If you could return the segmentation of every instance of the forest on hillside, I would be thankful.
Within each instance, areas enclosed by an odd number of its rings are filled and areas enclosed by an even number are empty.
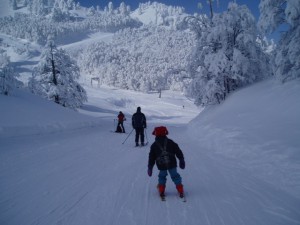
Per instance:
[[[103,10],[98,7],[85,8],[73,0],[54,0],[44,1],[10,0],[10,7],[15,13],[10,16],[0,18],[0,33],[16,38],[27,40],[41,46],[41,58],[39,64],[32,68],[32,80],[24,85],[36,93],[54,101],[58,95],[66,95],[66,90],[56,87],[54,66],[60,58],[66,58],[75,66],[67,68],[69,64],[60,65],[60,74],[76,74],[68,77],[76,82],[80,77],[97,78],[101,83],[121,88],[145,92],[169,89],[181,91],[195,100],[196,105],[207,105],[220,103],[225,100],[228,94],[235,90],[273,76],[280,82],[285,82],[299,78],[300,65],[299,55],[300,49],[299,40],[300,2],[292,0],[287,0],[285,5],[282,0],[262,0],[259,6],[261,14],[257,23],[247,6],[234,3],[229,3],[227,10],[219,14],[203,15],[196,14],[192,15],[185,13],[183,8],[165,5],[157,2],[140,4],[139,8],[132,11],[129,5],[122,3],[116,7],[111,1]],[[11,66],[7,50],[7,45],[0,40],[1,93],[7,95],[16,86],[20,86],[15,69]],[[75,53],[69,53],[60,49],[66,41],[76,37],[83,37],[99,31],[114,33],[111,42],[97,41]],[[272,32],[283,24],[288,27],[275,48],[273,43],[265,38],[264,34]],[[71,107],[80,107],[85,99],[83,87],[76,85],[72,86],[74,95],[82,99]],[[146,24],[132,14],[142,17],[145,12],[154,11],[152,23]],[[28,47],[15,47],[16,52],[22,54],[28,54]],[[45,87],[42,92],[37,90],[33,82],[39,82]],[[65,101],[62,105],[69,106]],[[62,84],[68,81],[63,79]]]

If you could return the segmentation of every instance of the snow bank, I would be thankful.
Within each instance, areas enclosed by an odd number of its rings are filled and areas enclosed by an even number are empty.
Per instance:
[[[47,100],[41,98],[23,90],[18,90],[11,96],[6,96],[0,95],[1,108],[0,115],[0,137],[9,137],[30,135],[57,132],[64,130],[71,130],[85,127],[96,126],[100,124],[99,119],[81,114],[70,109],[65,108]]]
[[[233,94],[220,106],[214,106],[206,108],[201,114],[190,123],[190,134],[198,134],[194,137],[214,155],[219,155],[220,157],[238,161],[237,163],[250,170],[257,176],[284,189],[297,196],[300,197],[300,155],[299,151],[300,147],[300,104],[299,100],[300,92],[300,82],[282,84],[278,84],[273,81],[269,80],[241,90]]]

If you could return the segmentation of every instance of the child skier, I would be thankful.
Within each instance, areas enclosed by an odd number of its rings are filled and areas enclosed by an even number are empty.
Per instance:
[[[122,112],[121,110],[118,115],[118,121],[117,128],[115,132],[120,133],[125,133],[125,129],[123,124],[124,120],[125,122],[126,120],[125,116]]]
[[[172,140],[167,138],[168,132],[167,128],[163,126],[155,128],[152,134],[156,136],[155,141],[151,146],[149,155],[148,166],[148,174],[151,178],[154,164],[156,163],[158,170],[160,170],[158,177],[158,183],[157,187],[160,195],[164,200],[166,183],[166,178],[169,172],[172,180],[175,184],[180,197],[183,198],[184,196],[184,192],[182,183],[182,179],[180,175],[177,171],[177,165],[176,156],[179,160],[179,167],[184,170],[185,166],[184,156],[178,145]]]

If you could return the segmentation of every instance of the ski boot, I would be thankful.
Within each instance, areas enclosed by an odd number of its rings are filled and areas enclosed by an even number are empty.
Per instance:
[[[163,197],[165,196],[165,188],[166,186],[162,184],[158,184],[157,187],[158,191],[160,196]]]
[[[176,184],[176,188],[179,194],[179,197],[182,198],[184,197],[184,193],[183,186],[182,184],[178,184],[177,186]]]

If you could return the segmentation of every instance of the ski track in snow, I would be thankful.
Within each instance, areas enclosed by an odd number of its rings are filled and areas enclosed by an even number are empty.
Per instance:
[[[236,114],[235,123],[245,127],[251,124],[255,128],[244,135],[239,129],[225,128],[221,119],[220,127],[204,123],[209,134],[204,137],[213,140],[204,146],[199,135],[191,135],[186,128],[186,122],[195,112],[193,103],[178,95],[174,96],[164,91],[162,99],[158,99],[155,92],[139,99],[140,93],[109,88],[99,88],[85,87],[89,94],[89,102],[80,112],[97,117],[101,114],[99,124],[92,120],[83,124],[79,117],[69,114],[47,102],[42,104],[31,97],[32,103],[28,112],[28,97],[23,93],[9,98],[1,96],[1,106],[10,106],[1,108],[1,117],[9,114],[9,120],[1,120],[0,135],[0,225],[163,225],[300,225],[300,199],[268,182],[254,172],[277,172],[283,170],[281,175],[285,176],[289,172],[295,161],[283,161],[288,165],[277,168],[273,165],[265,164],[290,155],[278,154],[278,150],[295,152],[292,158],[297,158],[299,142],[289,138],[298,137],[299,133],[291,135],[289,131],[299,114],[299,106],[295,103],[298,91],[293,91],[288,95],[283,91],[276,92],[276,99],[269,82],[261,84],[259,98],[266,98],[262,105],[257,105],[258,99],[252,98],[255,88],[243,89],[242,101],[231,101],[229,97],[225,105],[232,109],[245,109]],[[169,137],[179,144],[186,158],[186,170],[179,169],[187,195],[187,202],[183,202],[178,198],[175,186],[168,175],[165,203],[160,200],[156,187],[158,170],[154,169],[151,179],[147,174],[147,165],[149,148],[154,139],[149,133],[157,124],[167,124],[170,133]],[[109,120],[123,105],[127,115],[133,114],[132,109],[139,105],[147,110],[149,144],[142,148],[134,148],[134,131],[124,145],[121,144],[129,134],[117,134],[110,132],[112,124]],[[38,61],[40,49],[29,45],[32,56],[17,56],[13,53],[12,62],[18,65],[17,70],[23,75],[22,79],[26,83],[32,68]],[[84,40],[61,46],[72,54],[95,41],[110,41],[113,34],[97,32],[88,41]],[[255,115],[252,119],[253,106],[266,110],[265,116],[266,124],[261,124]],[[223,155],[239,154],[252,157],[245,166],[241,166],[237,160]],[[279,176],[281,180],[297,185],[298,165],[295,165],[295,173],[287,175],[285,179]],[[291,112],[284,113],[281,121],[271,116],[279,106]],[[285,149],[286,144],[273,139],[266,139],[267,136],[282,137],[283,141],[294,143],[295,149]],[[229,150],[224,148],[225,154],[215,154],[224,149],[217,144],[226,143],[232,141]],[[260,137],[265,140],[259,142],[249,136],[260,136],[253,131],[265,131]],[[220,111],[210,111],[219,114],[219,118],[227,114],[223,104]],[[55,120],[44,115],[48,111],[58,116]],[[268,169],[262,171],[259,165],[257,170],[253,164],[261,164]],[[274,128],[274,132],[262,129],[264,125]],[[259,149],[265,150],[259,155],[260,159],[255,158]],[[6,5],[0,9],[4,13],[3,9],[8,9],[8,1],[4,1]],[[10,37],[2,37],[5,41],[12,41]],[[299,90],[299,85],[291,87]],[[175,120],[181,124],[174,125]],[[219,139],[214,144],[214,138]],[[265,160],[270,156],[270,161]],[[282,125],[288,125],[282,129]],[[127,132],[131,130],[126,127]]]
[[[81,224],[102,224],[111,225],[124,224],[149,225],[160,224],[175,225],[192,224],[213,225],[217,224],[232,225],[247,225],[268,224],[277,225],[300,224],[299,202],[287,194],[252,176],[238,166],[227,160],[219,158],[213,159],[208,156],[200,144],[184,135],[185,129],[184,125],[170,127],[173,133],[169,136],[180,145],[186,157],[186,170],[177,169],[183,178],[183,183],[187,193],[187,202],[182,202],[177,196],[175,186],[168,177],[166,192],[166,202],[160,201],[156,188],[158,170],[154,169],[152,178],[147,177],[147,158],[150,145],[143,148],[133,148],[133,134],[124,145],[121,144],[128,134],[104,133],[96,127],[73,131],[36,136],[28,142],[28,137],[7,138],[2,140],[3,146],[10,146],[9,150],[5,148],[1,151],[1,168],[0,177],[1,181],[0,224],[16,225],[23,224],[50,224]],[[14,165],[14,158],[24,157],[23,165]],[[149,137],[151,145],[153,137]]]
[[[255,143],[255,139],[250,139],[254,133],[250,129],[250,135],[242,134],[236,129],[231,129],[221,124],[216,127],[215,122],[223,122],[222,118],[213,123],[199,124],[195,121],[185,125],[197,112],[191,103],[173,96],[172,93],[165,92],[164,99],[158,99],[154,94],[145,96],[140,93],[129,92],[125,93],[121,90],[114,90],[113,95],[103,87],[99,89],[88,88],[90,95],[90,106],[82,110],[86,114],[92,113],[99,116],[92,120],[76,113],[76,116],[48,103],[41,104],[35,97],[27,116],[17,118],[14,113],[20,105],[17,97],[11,97],[12,106],[2,109],[3,115],[9,115],[10,120],[2,120],[7,129],[0,138],[0,224],[9,225],[133,225],[252,225],[300,225],[300,199],[295,196],[296,186],[293,193],[276,186],[276,180],[266,179],[253,171],[268,172],[281,171],[287,180],[298,178],[286,170],[294,167],[297,176],[297,161],[283,161],[285,167],[277,167],[265,164],[289,155],[286,152],[278,155],[280,149],[273,148],[273,139]],[[154,168],[152,177],[148,177],[147,168],[149,148],[154,140],[151,130],[160,124],[168,126],[169,138],[177,142],[185,155],[186,169],[177,171],[181,174],[186,192],[187,202],[183,202],[178,198],[175,186],[168,175],[165,202],[161,201],[156,190],[158,170]],[[123,110],[127,116],[125,127],[127,132],[131,132],[130,116],[137,105],[141,105],[146,114],[148,121],[145,138],[150,142],[146,147],[134,148],[134,131],[123,145],[122,144],[130,133],[120,134],[112,132],[113,119],[121,108],[105,101],[110,97],[113,103],[121,97],[125,95],[132,104]],[[41,121],[35,115],[35,110],[44,116],[48,110],[55,119],[46,117]],[[262,163],[265,170],[253,170],[252,164]],[[177,104],[165,106],[165,99],[172,102],[178,101]],[[7,98],[1,98],[3,104],[10,105]],[[59,129],[51,129],[47,132],[49,124],[55,127],[59,125]],[[245,123],[246,128],[250,124],[242,120],[237,123]],[[250,156],[246,164],[241,160]],[[38,123],[46,129],[36,128]],[[83,125],[72,125],[72,121]],[[293,139],[298,135],[287,135]],[[34,99],[25,95],[20,95],[25,98]],[[10,128],[11,117],[14,121]],[[283,140],[290,141],[283,135]],[[262,148],[270,143],[270,147]],[[199,133],[195,134],[200,125]],[[24,112],[27,107],[23,104]],[[241,113],[250,111],[245,109]],[[212,115],[218,111],[211,111]],[[285,129],[291,131],[290,126]],[[285,143],[280,142],[284,148]],[[224,104],[220,109],[225,109]],[[297,156],[296,152],[291,157]],[[298,142],[294,142],[296,148]],[[223,142],[226,148],[222,148]],[[90,122],[85,124],[86,119]],[[269,160],[264,159],[271,156]],[[10,131],[8,136],[6,131]],[[180,107],[184,104],[185,108]]]

